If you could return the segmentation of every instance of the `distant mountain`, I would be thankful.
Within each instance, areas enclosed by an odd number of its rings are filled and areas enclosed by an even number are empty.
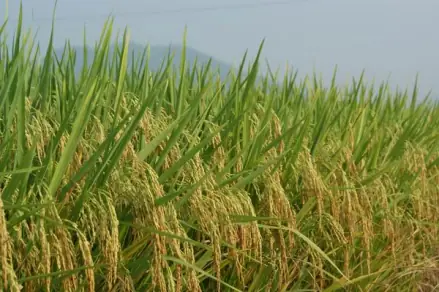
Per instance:
[[[173,65],[178,67],[181,61],[182,45],[172,45],[168,46],[160,45],[150,45],[149,69],[153,71],[160,69],[161,64],[167,58],[170,51],[174,54],[173,61]],[[190,47],[186,47],[186,60],[191,66],[197,58],[197,64],[207,64],[210,58],[212,58],[211,69],[219,69],[221,78],[224,79],[232,68],[230,64],[223,62],[195,49]],[[143,54],[146,47],[136,43],[130,43],[129,45],[128,66],[130,67],[132,63],[133,52],[136,59]],[[76,53],[76,72],[80,72],[82,68],[84,60],[84,47],[77,46],[72,48]],[[87,47],[87,53],[88,65],[90,65],[94,57],[94,51],[92,47]],[[59,48],[54,50],[58,57],[61,57],[64,50],[64,48]],[[114,44],[110,48],[110,56],[112,56],[114,51]]]

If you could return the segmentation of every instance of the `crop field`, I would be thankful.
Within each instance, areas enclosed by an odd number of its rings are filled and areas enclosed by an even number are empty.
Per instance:
[[[148,70],[148,50],[132,59],[129,47],[129,34],[125,31],[113,56],[108,53],[113,40],[113,21],[108,21],[96,46],[92,65],[75,74],[75,55],[67,42],[63,56],[53,55],[53,38],[46,49],[39,47],[19,22],[12,46],[2,37],[0,48],[0,288],[4,291],[390,291],[439,291],[439,109],[435,102],[417,97],[416,91],[389,91],[387,84],[371,85],[358,78],[346,87],[338,87],[334,81],[326,87],[315,77],[299,80],[296,73],[259,75],[259,55],[249,63],[245,57],[239,70],[230,73],[228,80],[221,80],[209,64],[188,64],[183,57],[179,68],[173,68],[170,57],[157,72]]]

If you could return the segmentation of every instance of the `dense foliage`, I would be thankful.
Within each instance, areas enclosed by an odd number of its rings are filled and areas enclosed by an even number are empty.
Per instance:
[[[186,64],[183,51],[180,68],[174,69],[168,61],[157,73],[148,71],[148,49],[128,67],[128,36],[126,32],[116,54],[108,58],[113,23],[108,22],[96,47],[92,65],[75,74],[75,55],[67,43],[63,56],[53,54],[52,38],[40,64],[40,48],[18,26],[12,49],[2,42],[0,60],[0,246],[1,286],[6,291],[110,291],[295,291],[303,289],[327,291],[432,291],[439,286],[438,244],[439,196],[439,112],[436,104],[417,100],[416,92],[388,92],[386,83],[376,89],[360,80],[343,89],[333,84],[325,88],[317,78],[298,81],[294,72],[281,77],[270,73],[260,81],[258,74],[259,54],[248,69],[244,58],[241,68],[222,82],[209,64]]]

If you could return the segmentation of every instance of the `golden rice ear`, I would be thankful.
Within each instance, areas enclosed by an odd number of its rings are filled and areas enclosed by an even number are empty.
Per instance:
[[[279,256],[278,260],[280,265],[279,270],[280,277],[278,285],[281,285],[289,280],[288,277],[288,261],[287,256],[288,250],[293,250],[295,247],[294,233],[293,232],[296,228],[296,218],[293,210],[282,186],[278,174],[274,172],[274,174],[264,176],[263,182],[265,186],[263,194],[262,201],[267,203],[267,206],[261,205],[262,209],[259,211],[261,215],[268,217],[280,219],[269,222],[274,226],[286,227],[286,230],[278,229],[279,230],[274,229],[271,231],[276,243],[275,249],[279,249]],[[271,249],[272,242],[270,246]]]
[[[51,246],[48,241],[47,235],[46,233],[45,222],[41,220],[41,221],[38,222],[39,232],[38,234],[41,246],[41,254],[42,272],[45,274],[49,274],[52,272],[51,265]],[[48,277],[45,281],[45,287],[49,292],[51,285],[51,279]]]
[[[316,199],[317,211],[318,218],[322,218],[324,210],[324,194],[329,193],[327,188],[320,174],[319,174],[308,150],[300,153],[299,158],[298,164],[300,168],[303,185],[303,193],[302,195],[306,198],[310,198],[314,197]],[[319,222],[319,229],[323,228],[319,220]]]
[[[89,292],[95,291],[95,273],[93,269],[94,262],[92,256],[91,252],[90,245],[86,238],[81,232],[77,231],[78,238],[79,242],[79,246],[82,256],[85,267],[86,266],[90,267],[85,270],[85,280],[87,284],[87,287]]]
[[[222,140],[220,135],[218,132],[212,139],[212,146],[216,148],[216,149],[213,156],[212,166],[216,165],[218,167],[218,171],[222,171],[224,167],[226,162],[226,157],[224,148],[221,144]]]
[[[128,205],[132,210],[134,217],[135,215],[134,224],[140,226],[154,226],[154,229],[158,231],[177,235],[183,238],[188,237],[178,220],[176,211],[173,204],[168,204],[160,206],[155,206],[155,200],[164,195],[163,187],[158,181],[158,176],[151,166],[145,162],[139,162],[134,153],[127,153],[123,163],[127,163],[132,175],[121,177],[115,173],[114,181],[113,196],[116,205]],[[183,276],[181,267],[177,268],[175,276],[181,279],[176,282],[168,272],[168,264],[163,258],[169,251],[176,257],[186,261],[192,265],[194,261],[193,248],[185,242],[181,242],[177,239],[170,239],[163,235],[155,234],[152,238],[153,251],[152,268],[152,286],[162,291],[169,291],[170,287],[177,289],[182,289],[183,282],[181,278]],[[191,268],[186,267],[184,276],[188,286],[194,291],[200,291],[199,281]],[[135,238],[141,238],[145,232],[135,232]],[[128,189],[123,186],[131,186]]]
[[[19,283],[15,273],[12,261],[13,260],[12,241],[7,230],[7,223],[4,211],[3,201],[0,197],[0,235],[1,240],[0,247],[0,259],[2,283],[1,287],[6,291],[21,291],[21,286]]]

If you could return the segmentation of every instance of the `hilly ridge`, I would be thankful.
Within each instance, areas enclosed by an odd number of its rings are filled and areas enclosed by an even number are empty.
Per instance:
[[[150,45],[150,56],[148,66],[151,71],[156,71],[160,69],[162,62],[166,60],[170,51],[173,55],[173,66],[177,67],[181,64],[182,45],[171,45],[167,46],[163,45]],[[221,79],[224,80],[229,72],[233,67],[232,65],[217,59],[212,56],[190,47],[186,46],[186,60],[191,66],[196,60],[198,64],[207,64],[211,58],[211,69],[219,70]],[[129,44],[128,65],[129,69],[132,65],[132,56],[136,59],[144,53],[146,46],[133,42]],[[82,69],[84,61],[84,47],[80,46],[74,46],[70,47],[75,51],[76,56],[75,69],[76,73],[79,73]],[[87,63],[89,67],[92,64],[94,55],[94,49],[87,45]],[[64,51],[64,48],[58,48],[54,50],[58,57],[61,57]],[[109,51],[110,57],[113,56],[115,45],[112,44]]]

